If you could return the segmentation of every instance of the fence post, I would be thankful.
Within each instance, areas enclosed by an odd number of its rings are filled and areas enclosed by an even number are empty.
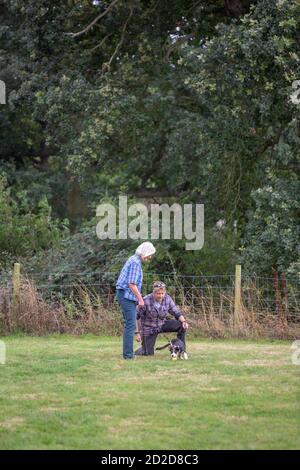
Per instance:
[[[14,263],[13,276],[13,307],[14,309],[18,306],[20,298],[20,264],[18,263]]]
[[[236,265],[235,268],[235,292],[234,313],[234,325],[236,328],[239,324],[240,315],[241,311],[241,265]]]
[[[284,306],[283,319],[286,323],[288,316],[288,292],[286,274],[284,273],[282,273],[282,286],[284,298]]]
[[[279,274],[277,268],[273,267],[272,266],[273,280],[273,285],[275,297],[276,309],[276,313],[282,317],[282,313],[281,294],[279,284]]]

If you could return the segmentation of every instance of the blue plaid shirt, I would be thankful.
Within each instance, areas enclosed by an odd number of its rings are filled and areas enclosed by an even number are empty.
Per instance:
[[[123,289],[125,292],[124,297],[129,300],[137,301],[136,296],[132,292],[129,287],[129,283],[135,284],[140,292],[141,292],[143,277],[142,266],[140,257],[137,255],[133,255],[127,260],[122,269],[118,278],[116,285],[116,289]]]

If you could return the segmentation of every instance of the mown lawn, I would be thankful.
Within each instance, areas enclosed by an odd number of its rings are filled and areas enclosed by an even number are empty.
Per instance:
[[[246,449],[294,449],[300,447],[299,419],[299,383],[300,367],[291,363],[291,343],[276,341],[244,341],[198,340],[189,342],[190,361],[170,361],[167,350],[159,351],[154,358],[140,357],[133,361],[123,361],[120,355],[121,339],[90,336],[77,337],[65,336],[37,337],[14,337],[3,338],[7,347],[7,360],[5,365],[0,365],[1,382],[0,415],[0,449]]]

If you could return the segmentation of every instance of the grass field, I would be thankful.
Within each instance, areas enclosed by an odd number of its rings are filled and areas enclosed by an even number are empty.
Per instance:
[[[4,338],[7,349],[6,365],[0,365],[1,382],[0,423],[0,449],[211,449],[294,449],[300,447],[299,417],[299,383],[300,367],[291,363],[291,343],[279,341],[253,341],[198,340],[189,342],[190,361],[170,361],[166,350],[160,351],[154,358],[139,357],[133,361],[123,361],[120,356],[121,340],[117,338],[107,338],[91,336],[73,337],[69,336],[31,337],[14,336]]]

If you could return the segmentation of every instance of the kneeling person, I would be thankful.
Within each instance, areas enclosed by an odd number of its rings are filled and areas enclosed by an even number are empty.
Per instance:
[[[177,338],[185,343],[185,335],[188,325],[184,317],[172,299],[170,295],[166,293],[166,287],[164,283],[159,281],[156,281],[153,286],[153,292],[150,294],[144,297],[144,307],[137,307],[137,326],[136,339],[138,342],[142,341],[142,346],[135,351],[135,355],[154,355],[154,347],[158,333],[177,332]],[[167,317],[168,314],[174,315],[174,319],[168,320]]]

